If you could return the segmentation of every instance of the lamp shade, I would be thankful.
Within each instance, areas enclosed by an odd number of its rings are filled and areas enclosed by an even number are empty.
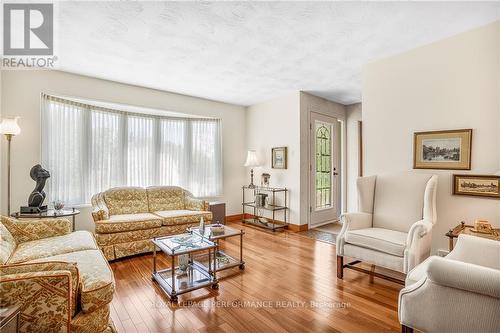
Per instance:
[[[244,165],[246,167],[256,167],[260,165],[257,155],[255,150],[248,150],[247,157],[246,161]]]
[[[4,118],[3,118],[0,124],[0,134],[12,135],[16,135],[20,134],[21,130],[17,122],[17,121],[19,117],[6,117]]]

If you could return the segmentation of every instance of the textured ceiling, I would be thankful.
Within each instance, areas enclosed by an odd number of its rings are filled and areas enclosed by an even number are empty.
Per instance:
[[[500,3],[458,3],[404,2],[400,3],[350,2],[229,2],[58,2],[56,13],[58,69],[116,81],[244,105],[257,103],[300,89],[347,105],[361,100],[361,70],[363,64],[456,34],[500,19]]]

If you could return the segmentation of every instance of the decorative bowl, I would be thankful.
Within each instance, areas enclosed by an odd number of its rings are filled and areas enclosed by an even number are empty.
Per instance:
[[[59,200],[55,200],[53,203],[54,207],[54,209],[58,212],[62,210],[64,208],[65,204],[63,201]]]
[[[213,224],[215,225],[211,225],[210,228],[212,234],[215,235],[224,233],[224,225],[220,224]]]

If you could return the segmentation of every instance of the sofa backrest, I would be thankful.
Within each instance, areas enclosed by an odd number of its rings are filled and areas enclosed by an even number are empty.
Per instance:
[[[109,210],[109,215],[133,214],[138,213],[148,213],[148,201],[146,189],[139,187],[116,187],[108,190],[104,192],[104,200]]]
[[[170,210],[180,210],[185,209],[185,194],[184,190],[180,187],[172,186],[151,186],[146,189],[147,193],[148,200],[149,206],[149,212],[161,211]]]
[[[3,223],[4,218],[2,215],[2,222],[0,225],[0,264],[6,264],[6,263],[11,256],[14,251],[16,247],[16,243],[14,238],[12,235]]]
[[[425,193],[428,184],[433,175],[411,172],[400,172],[402,173],[386,174],[377,175],[376,179],[373,208],[373,227],[383,228],[403,232],[408,232],[412,224],[422,219],[424,214],[424,205],[426,198]]]

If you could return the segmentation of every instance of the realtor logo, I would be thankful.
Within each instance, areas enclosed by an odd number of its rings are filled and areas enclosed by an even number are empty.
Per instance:
[[[40,4],[32,3],[28,4],[10,3],[4,4],[3,13],[3,39],[4,41],[3,50],[4,55],[29,55],[42,56],[53,55],[53,4]]]

